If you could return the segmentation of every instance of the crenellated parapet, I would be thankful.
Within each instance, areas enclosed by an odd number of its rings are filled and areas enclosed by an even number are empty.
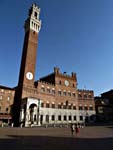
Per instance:
[[[79,92],[82,93],[89,93],[93,94],[93,90],[88,90],[82,89],[78,89],[78,94]]]
[[[40,83],[41,81],[52,84],[54,85],[55,83],[55,78],[58,77],[66,79],[73,80],[77,81],[76,73],[72,72],[71,76],[70,74],[69,76],[66,72],[62,73],[61,73],[59,68],[58,67],[54,67],[54,72],[50,74],[48,74],[48,75],[41,78],[39,79]]]
[[[36,88],[37,88],[39,84],[46,86],[47,86],[55,87],[55,84],[44,81],[40,80],[38,81],[37,81],[34,83],[35,87]]]
[[[76,73],[72,72],[71,75],[69,75],[65,72],[61,73],[60,70],[60,68],[56,67],[54,67],[54,74],[57,76],[64,78],[77,80]]]
[[[45,81],[38,81],[39,83],[49,86],[47,85],[51,86],[55,86],[55,84],[49,83]]]

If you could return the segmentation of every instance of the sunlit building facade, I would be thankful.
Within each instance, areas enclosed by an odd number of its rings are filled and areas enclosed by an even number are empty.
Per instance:
[[[32,125],[33,126],[41,125],[46,124],[63,124],[89,122],[93,122],[95,113],[94,94],[93,90],[81,90],[77,88],[77,78],[76,73],[72,72],[71,75],[67,75],[67,73],[62,73],[58,67],[54,67],[54,69],[52,73],[35,81],[34,80],[36,64],[36,55],[37,51],[38,41],[39,32],[41,28],[41,22],[39,18],[40,12],[40,8],[34,3],[29,10],[29,14],[24,26],[25,30],[25,36],[24,40],[22,57],[21,62],[18,84],[16,87],[12,88],[0,86],[0,122],[13,122],[15,126],[23,125],[27,127]]]

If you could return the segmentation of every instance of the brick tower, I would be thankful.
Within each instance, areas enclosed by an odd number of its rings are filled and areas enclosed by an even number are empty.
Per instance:
[[[36,56],[38,41],[38,34],[40,30],[41,26],[41,21],[39,19],[40,9],[34,4],[33,4],[29,11],[29,16],[27,20],[25,22],[25,27],[24,25],[25,31],[25,35],[23,48],[23,52],[22,56],[20,72],[18,86],[24,86],[33,87],[34,85],[35,68],[36,62]]]
[[[29,10],[29,14],[24,26],[25,30],[25,35],[24,39],[23,50],[21,62],[19,78],[18,84],[17,88],[15,92],[15,98],[13,110],[13,119],[16,125],[17,126],[18,126],[19,120],[20,107],[22,98],[28,97],[32,96],[32,93],[27,93],[26,95],[26,91],[31,89],[34,90],[34,79],[35,73],[36,57],[38,42],[38,34],[40,30],[41,26],[41,21],[39,19],[40,9],[37,5],[33,4]]]

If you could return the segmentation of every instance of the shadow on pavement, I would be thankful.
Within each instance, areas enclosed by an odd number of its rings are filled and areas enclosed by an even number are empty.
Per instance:
[[[40,136],[16,136],[8,135],[9,138],[7,139],[0,139],[0,150],[8,150],[6,149],[15,150],[83,150],[107,150],[108,148],[113,149],[113,138],[96,138],[98,139],[92,138],[88,138],[70,137],[58,137]]]
[[[110,127],[106,127],[112,129],[113,129],[113,126],[108,126]]]

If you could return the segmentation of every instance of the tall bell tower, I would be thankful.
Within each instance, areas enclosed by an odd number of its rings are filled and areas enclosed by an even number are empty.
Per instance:
[[[23,50],[21,64],[19,77],[18,86],[24,86],[33,87],[34,85],[35,70],[36,62],[36,57],[38,42],[38,35],[41,28],[41,21],[39,20],[40,10],[36,4],[33,4],[29,10],[29,15],[26,21],[25,22],[24,29],[25,27],[25,35],[23,47]]]
[[[38,42],[38,35],[41,28],[41,22],[39,18],[40,13],[40,9],[36,4],[32,4],[31,8],[29,10],[29,14],[24,26],[25,32],[24,42],[23,47],[22,57],[21,61],[20,72],[19,76],[18,85],[15,90],[15,94],[13,108],[12,107],[13,121],[15,126],[19,126],[19,120],[21,107],[22,101],[22,99],[28,97],[32,97],[32,95],[34,91],[36,94],[36,90],[37,90],[34,86],[35,69],[36,63],[36,57]],[[32,90],[33,92],[31,92]]]

